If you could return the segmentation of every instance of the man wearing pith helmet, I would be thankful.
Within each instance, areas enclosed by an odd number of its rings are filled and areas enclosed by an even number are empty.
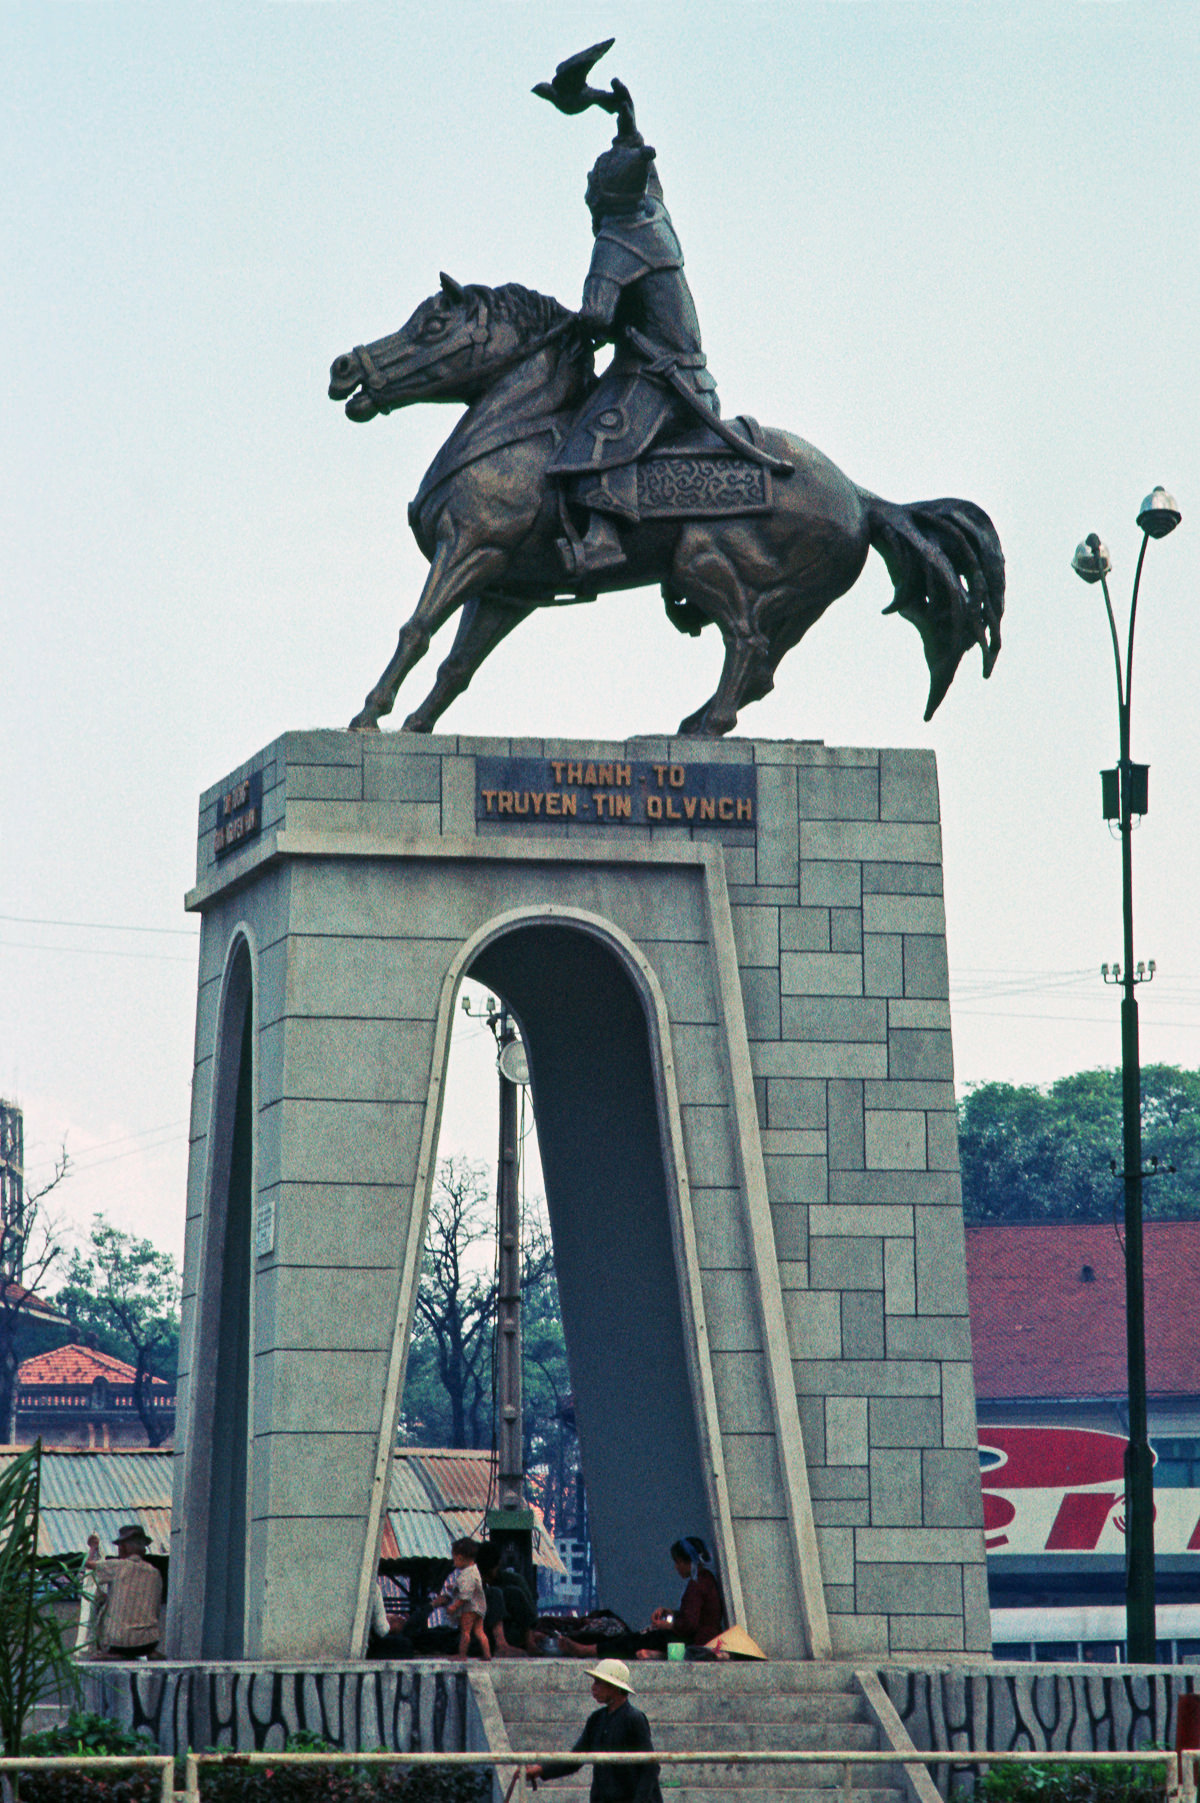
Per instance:
[[[601,1752],[653,1752],[650,1730],[646,1716],[632,1702],[628,1667],[619,1659],[605,1658],[589,1671],[592,1695],[599,1706],[588,1718],[573,1751],[584,1756],[576,1762],[559,1761],[530,1765],[525,1775],[531,1782],[573,1775],[592,1753]],[[590,1793],[591,1803],[662,1803],[657,1761],[640,1764],[594,1764]]]

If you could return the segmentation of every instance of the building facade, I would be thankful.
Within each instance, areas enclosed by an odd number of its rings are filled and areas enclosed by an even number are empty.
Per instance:
[[[39,1435],[47,1447],[75,1447],[104,1450],[148,1446],[154,1443],[137,1407],[135,1366],[86,1345],[70,1344],[29,1358],[19,1366],[16,1420],[17,1444],[31,1444]],[[147,1403],[159,1446],[170,1448],[174,1438],[175,1388],[157,1377],[152,1379]]]

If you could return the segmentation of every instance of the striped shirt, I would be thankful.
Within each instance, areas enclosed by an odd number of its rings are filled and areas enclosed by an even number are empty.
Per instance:
[[[158,1640],[162,1584],[161,1576],[155,1567],[139,1557],[99,1560],[88,1567],[104,1597],[98,1627],[98,1642],[102,1651],[147,1645]]]

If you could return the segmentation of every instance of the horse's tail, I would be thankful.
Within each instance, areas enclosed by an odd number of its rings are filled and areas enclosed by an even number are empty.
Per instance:
[[[905,505],[890,503],[860,490],[866,508],[870,543],[884,559],[894,587],[894,598],[884,612],[898,612],[913,623],[921,635],[931,680],[924,720],[929,721],[946,694],[964,653],[973,641],[981,647],[984,677],[989,677],[1001,647],[1000,624],[1004,608],[1005,568],[1001,544],[989,515],[969,501],[947,498]]]

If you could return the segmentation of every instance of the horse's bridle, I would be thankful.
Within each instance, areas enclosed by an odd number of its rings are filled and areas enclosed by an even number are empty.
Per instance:
[[[476,351],[490,338],[490,324],[485,306],[481,303],[465,332],[465,342],[461,339],[453,346],[430,346],[427,350],[411,352],[406,362],[405,375],[425,370],[467,349],[469,358],[467,368],[468,372],[477,365]],[[520,345],[507,357],[487,364],[489,374],[501,374],[535,354],[560,336],[579,319],[575,313],[569,312],[538,338]],[[378,369],[367,346],[359,345],[352,349],[364,373],[364,386],[373,397],[379,396],[388,384],[390,378]]]

